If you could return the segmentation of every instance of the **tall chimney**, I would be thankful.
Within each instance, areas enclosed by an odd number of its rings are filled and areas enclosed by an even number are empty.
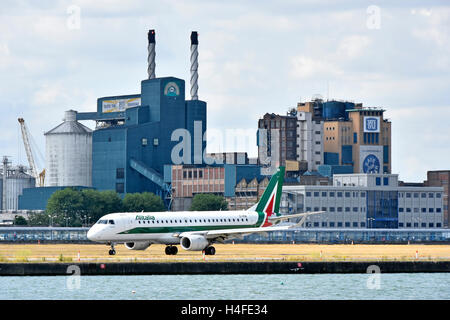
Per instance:
[[[198,49],[197,51],[198,43],[198,33],[194,31],[191,34],[191,59],[190,57],[191,66],[190,70],[191,74],[191,78],[190,82],[191,86],[191,92],[190,90],[192,100],[198,100]]]
[[[155,30],[153,29],[148,31],[148,79],[154,79],[155,77]]]
[[[8,165],[10,164],[9,160],[7,156],[4,156],[2,161],[3,165],[2,190],[2,204],[1,208],[2,210],[6,210],[7,206],[6,208],[7,183],[7,177]]]

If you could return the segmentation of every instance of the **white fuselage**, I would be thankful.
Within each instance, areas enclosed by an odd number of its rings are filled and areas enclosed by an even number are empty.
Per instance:
[[[253,211],[183,211],[181,212],[116,213],[103,216],[88,232],[87,236],[91,241],[106,243],[120,243],[142,241],[147,241],[151,243],[172,244],[180,244],[179,233],[204,230],[215,230],[260,227],[264,222],[266,214]]]

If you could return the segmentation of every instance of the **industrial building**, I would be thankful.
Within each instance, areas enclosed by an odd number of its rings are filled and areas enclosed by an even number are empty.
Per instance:
[[[2,172],[0,175],[0,194],[2,195],[0,203],[0,207],[2,211],[17,211],[19,208],[18,200],[24,189],[31,188],[35,186],[35,178],[28,174],[26,168],[23,166],[10,166],[10,163],[7,157],[3,157],[2,166]]]
[[[189,210],[193,197],[197,194],[206,193],[224,196],[228,204],[229,210],[246,210],[258,201],[267,186],[269,180],[267,176],[261,174],[261,166],[249,164],[226,164],[206,165],[201,166],[195,165],[173,165],[171,179],[173,205],[172,203],[172,209],[176,211],[183,210]]]
[[[149,191],[161,196],[169,206],[171,202],[171,188],[170,184],[171,166],[175,164],[203,164],[203,152],[207,145],[203,139],[206,128],[206,102],[198,99],[198,36],[196,31],[191,33],[191,100],[185,98],[185,80],[173,77],[155,77],[155,53],[156,35],[154,30],[149,30],[148,35],[148,79],[142,80],[140,94],[116,95],[98,98],[96,111],[79,113],[72,110],[67,111],[63,123],[46,133],[46,166],[47,170],[45,188],[28,189],[21,198],[21,208],[36,208],[36,198],[43,196],[47,198],[38,205],[42,205],[55,190],[66,187],[92,187],[98,190],[114,190],[122,196],[128,193]],[[94,120],[97,126],[93,132],[77,121]]]
[[[295,112],[290,111],[288,116],[272,115],[267,114],[257,123],[260,130],[258,145],[258,150],[260,157],[260,163],[274,168],[279,164],[287,166],[286,160],[294,160],[298,162],[300,173],[316,171],[322,175],[330,177],[335,174],[354,173],[391,173],[391,122],[383,118],[384,109],[375,108],[363,108],[362,104],[345,101],[324,101],[318,97],[309,102],[298,103]],[[282,127],[282,122],[278,120],[287,118],[294,122],[297,130],[294,142],[289,141],[287,129]],[[289,147],[293,144],[297,145],[293,152]],[[274,153],[273,150],[280,150]]]
[[[315,211],[326,211],[322,214],[311,216],[306,225],[307,227],[324,228],[405,228],[442,228],[444,223],[443,212],[443,187],[404,187],[398,185],[398,175],[392,174],[386,174],[364,173],[365,174],[353,174],[333,175],[333,186],[303,186],[297,185],[284,187],[280,211],[291,214],[300,212]]]

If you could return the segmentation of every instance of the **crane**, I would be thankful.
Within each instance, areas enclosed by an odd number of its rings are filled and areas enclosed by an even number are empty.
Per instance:
[[[18,118],[18,121],[20,125],[25,149],[28,161],[31,168],[31,173],[34,178],[35,178],[37,188],[38,186],[40,187],[44,186],[45,176],[45,169],[43,169],[38,175],[38,172],[34,159],[31,147],[28,131],[23,118]]]

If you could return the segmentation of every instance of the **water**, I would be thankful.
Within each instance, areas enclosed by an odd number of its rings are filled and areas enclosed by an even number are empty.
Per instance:
[[[154,300],[209,300],[260,300],[325,299],[332,300],[354,299],[358,300],[363,299],[390,299],[450,299],[450,273],[398,273],[396,274],[305,274],[220,275],[161,275],[139,276],[98,276],[0,277],[0,299],[4,300],[25,299],[30,300],[41,299],[64,300],[68,299],[83,300],[139,299]]]

